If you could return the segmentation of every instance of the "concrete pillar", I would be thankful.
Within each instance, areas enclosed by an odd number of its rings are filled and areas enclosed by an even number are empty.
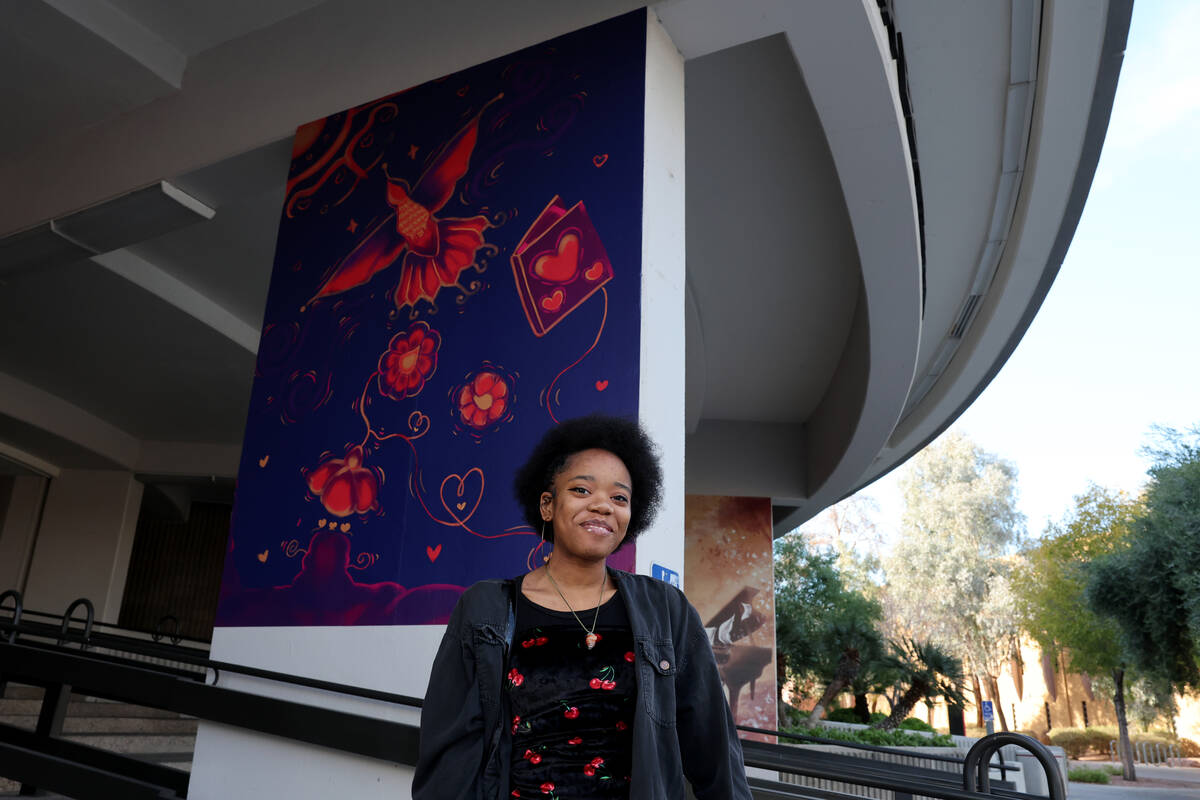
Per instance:
[[[101,470],[63,470],[50,484],[26,582],[25,603],[27,608],[61,614],[74,599],[85,596],[94,603],[97,621],[117,623],[144,486],[128,472]]]
[[[644,86],[641,199],[635,185],[619,197],[623,208],[641,206],[640,320],[630,317],[633,307],[587,306],[597,320],[603,307],[609,326],[638,326],[640,337],[637,386],[638,415],[660,445],[666,476],[666,498],[657,523],[637,541],[635,569],[648,574],[654,562],[683,573],[684,319],[685,264],[684,241],[684,70],[681,56],[652,12],[644,13],[646,50]],[[215,659],[420,697],[424,694],[432,661],[445,627],[439,625],[224,626],[219,618],[211,649]],[[413,769],[311,747],[203,722],[198,733],[189,796],[201,799],[275,796],[323,798],[333,793],[360,798],[409,797]],[[249,679],[223,671],[221,685],[413,724],[420,720],[415,710]],[[283,460],[248,435],[239,480],[239,503],[247,502],[247,475],[258,476]],[[533,341],[524,320],[495,328],[489,335],[538,347],[550,340],[544,328]],[[354,547],[378,530],[369,514],[347,515],[336,521],[340,530],[352,530]],[[516,267],[509,267],[509,251],[489,265],[485,277],[493,287],[511,286]],[[608,388],[610,397],[622,374],[589,376],[585,387],[593,399]],[[525,388],[523,412],[544,414],[559,397],[540,398],[536,389]],[[445,545],[421,542],[416,558],[445,559],[459,539],[446,537]],[[252,552],[263,567],[288,556],[265,539]],[[435,327],[448,326],[454,303],[439,295],[437,315],[427,317]],[[241,588],[239,574],[253,574],[257,562],[227,568],[224,586]],[[590,171],[604,168],[610,156],[599,149],[579,154]],[[511,475],[488,475],[489,491],[507,492]],[[568,180],[557,191],[568,206],[582,199]],[[443,503],[452,517],[455,500],[437,496],[438,477],[433,478],[431,499]],[[636,251],[611,268],[632,276]],[[537,217],[537,208],[522,208],[518,227],[522,230]],[[542,307],[553,314],[563,296],[540,297]],[[614,160],[608,168],[637,169],[635,159]],[[360,450],[353,457],[354,468],[376,455]],[[400,530],[404,517],[393,511],[385,522]],[[611,59],[640,57],[640,47],[630,47],[630,54],[612,53]],[[572,147],[566,135],[545,157]],[[604,205],[587,197],[587,209],[596,216]],[[447,84],[474,90],[464,80],[452,75]],[[378,401],[370,410],[376,417],[389,407]],[[622,232],[607,229],[604,241],[616,241]],[[320,519],[320,532],[334,532],[327,519]],[[382,479],[398,484],[395,467]],[[404,433],[401,416],[389,431]],[[538,310],[525,306],[531,326]],[[289,517],[287,538],[299,523]],[[245,545],[234,528],[234,547]],[[405,164],[392,155],[395,172]],[[411,493],[408,502],[415,507],[420,496]],[[631,132],[614,128],[613,139]],[[467,494],[458,509],[470,508]],[[602,75],[603,62],[593,66]],[[351,465],[351,450],[343,462]]]
[[[0,591],[15,589],[24,592],[26,579],[46,491],[47,479],[39,476],[14,476],[6,512],[0,522]]]

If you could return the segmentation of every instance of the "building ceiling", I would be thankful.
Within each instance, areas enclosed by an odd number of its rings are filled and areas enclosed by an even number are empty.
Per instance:
[[[895,0],[895,24],[902,37],[921,185],[918,196],[901,107],[901,76],[875,3],[755,1],[757,13],[707,0],[667,0],[654,7],[686,59],[689,491],[770,494],[784,509],[776,518],[792,525],[897,463],[913,445],[952,421],[954,401],[981,389],[981,373],[949,372],[946,339],[979,285],[1010,284],[1007,269],[1035,284],[1046,275],[1048,251],[1009,265],[991,254],[999,232],[1015,256],[1025,158],[1040,142],[1029,79],[1025,106],[1012,88],[1051,53],[1036,0],[977,2]],[[12,234],[165,179],[214,213],[92,259],[0,271],[0,384],[0,456],[39,468],[111,465],[160,475],[168,451],[177,474],[232,474],[242,433],[294,128],[301,123],[629,10],[633,0],[569,4],[527,0],[517,13],[482,3],[420,4],[373,0],[180,0],[108,0],[83,8],[39,0],[22,0],[0,33],[0,102],[9,112],[0,134],[0,184],[22,187],[0,199],[0,257]],[[1062,58],[1099,58],[1108,20],[1128,11],[1118,2],[1114,13],[1064,39]],[[1094,118],[1095,69],[1062,79],[1060,92],[1086,100],[1061,112],[1074,124]],[[1024,327],[978,301],[973,337],[1007,342]],[[917,241],[917,201],[924,203],[924,304]],[[1079,3],[1054,3],[1063,25],[1089,14]],[[1036,291],[1004,294],[1019,312],[1028,312]],[[1052,142],[1069,159],[1085,136]],[[743,462],[728,458],[729,442],[743,442]],[[1068,190],[1080,183],[1074,172],[1058,178]]]

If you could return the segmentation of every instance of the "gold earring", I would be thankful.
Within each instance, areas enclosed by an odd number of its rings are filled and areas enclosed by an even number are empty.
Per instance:
[[[539,547],[546,545],[545,534],[545,528],[547,520],[543,520],[543,525],[541,531],[541,543]],[[552,551],[543,556],[543,562],[548,564]]]

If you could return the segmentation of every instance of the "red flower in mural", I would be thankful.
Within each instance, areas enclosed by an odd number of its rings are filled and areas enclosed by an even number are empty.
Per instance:
[[[426,381],[436,369],[438,352],[441,342],[441,335],[422,321],[414,322],[407,330],[396,334],[389,343],[388,348],[379,358],[379,388],[382,394],[397,400],[415,396],[422,390]]]
[[[511,403],[509,379],[496,371],[484,368],[477,372],[461,387],[456,392],[455,400],[460,421],[465,425],[476,431],[484,431],[490,426],[503,420],[509,412]]]
[[[420,252],[411,241],[403,262],[401,280],[395,291],[394,302],[399,310],[422,299],[432,302],[442,287],[456,285],[462,271],[474,263],[477,252],[484,244],[483,231],[490,227],[487,219],[481,216],[462,219],[437,220],[425,213],[428,220],[425,224],[426,232],[421,235],[429,238],[428,253]],[[402,199],[415,208],[411,213],[418,213],[425,210],[406,196]],[[397,205],[397,229],[399,232],[404,208]],[[403,192],[394,184],[389,184],[389,203],[396,191]]]
[[[414,185],[387,177],[386,202],[395,209],[394,215],[385,215],[336,266],[315,295],[314,300],[342,292],[366,283],[378,272],[401,260],[402,274],[394,299],[398,309],[422,299],[432,302],[442,287],[456,285],[462,271],[474,263],[477,251],[484,245],[483,233],[490,225],[486,217],[442,218],[435,216],[453,196],[457,184],[466,174],[477,139],[481,111],[448,141]]]
[[[341,518],[356,513],[361,514],[378,508],[379,481],[375,472],[363,466],[364,454],[361,446],[355,445],[349,448],[343,458],[329,458],[307,475],[307,484],[310,491],[321,500],[328,512]]]

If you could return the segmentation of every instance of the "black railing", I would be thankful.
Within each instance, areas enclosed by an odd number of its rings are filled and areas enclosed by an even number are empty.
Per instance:
[[[417,762],[418,726],[254,694],[215,685],[223,671],[413,708],[421,707],[421,699],[207,659],[201,648],[139,638],[110,625],[71,626],[70,611],[91,605],[78,601],[61,617],[24,610],[19,592],[0,593],[0,615],[7,600],[14,600],[11,617],[0,617],[0,689],[6,680],[44,687],[45,691],[35,731],[0,724],[0,775],[20,781],[29,792],[36,786],[73,797],[186,798],[189,778],[188,772],[61,739],[68,699],[74,694],[145,706],[319,746],[410,766]],[[1032,751],[1047,772],[1051,800],[1063,800],[1062,785],[1051,755],[1037,742],[1015,734],[996,734],[981,740],[965,759],[921,754],[921,760],[954,762],[950,771],[877,761],[861,756],[808,751],[804,748],[743,740],[746,765],[857,786],[892,790],[898,800],[917,796],[952,800],[977,800],[1000,797],[1033,800],[1031,795],[1015,792],[988,778],[988,762],[1000,746],[1016,744]],[[756,778],[750,780],[755,797],[773,800],[851,800],[859,795]],[[756,728],[741,728],[748,732],[911,758],[908,751]],[[137,657],[152,657],[191,669],[141,662]]]

